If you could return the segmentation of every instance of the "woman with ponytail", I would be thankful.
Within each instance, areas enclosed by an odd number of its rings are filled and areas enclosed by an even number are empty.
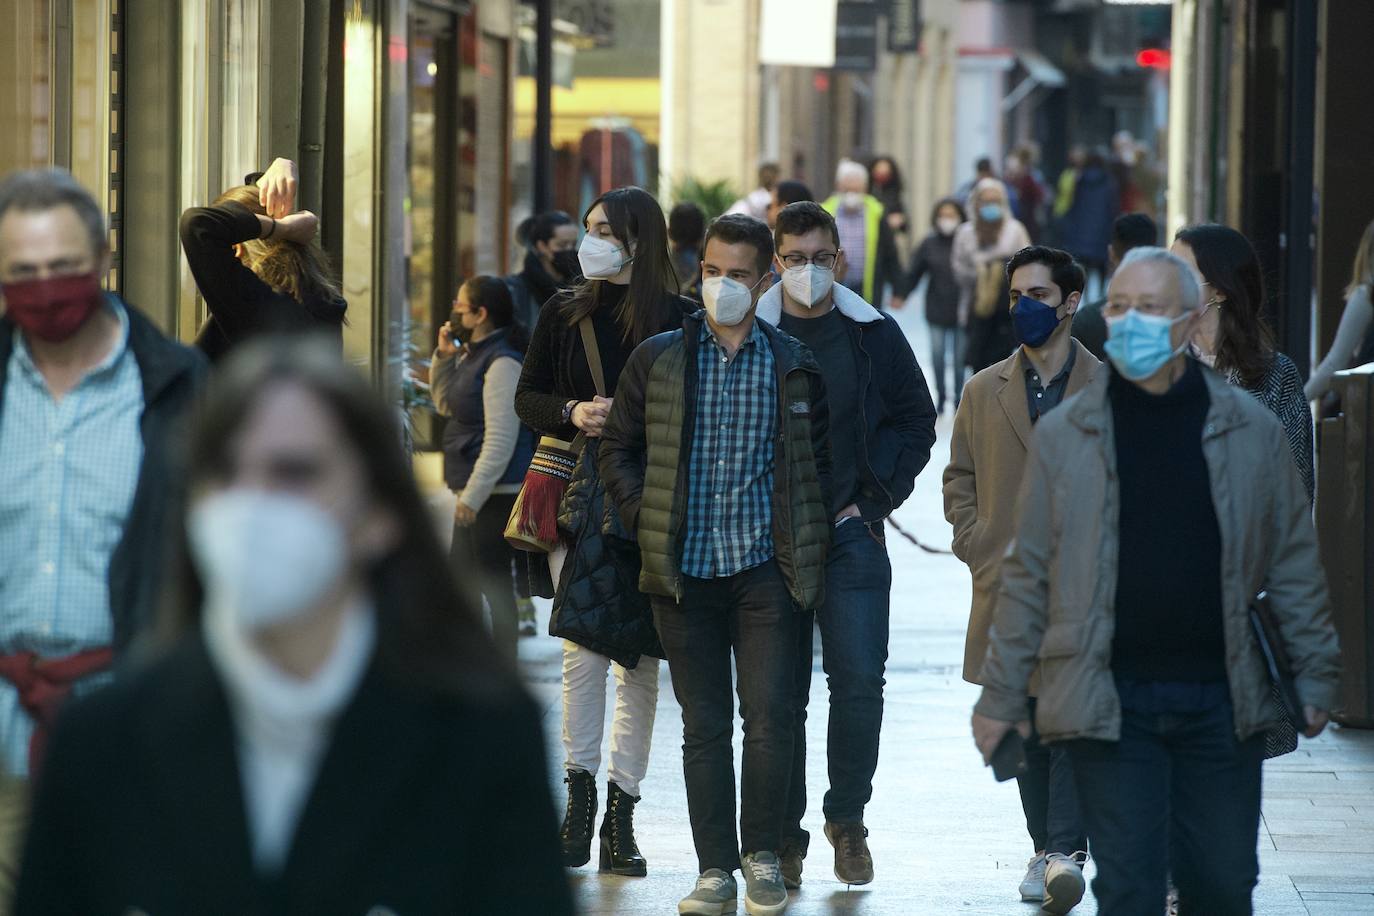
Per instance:
[[[346,304],[323,250],[315,240],[319,219],[309,211],[295,212],[296,166],[289,160],[277,159],[264,174],[247,176],[249,183],[226,190],[208,207],[187,209],[180,220],[180,236],[187,261],[209,312],[195,343],[214,362],[245,340],[263,333],[322,333],[342,350],[342,333]]]

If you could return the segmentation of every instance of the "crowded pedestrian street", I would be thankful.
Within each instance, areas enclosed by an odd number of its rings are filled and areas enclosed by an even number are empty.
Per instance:
[[[0,4],[0,916],[1374,916],[1374,193],[1367,65],[1374,0],[3,0]]]
[[[801,890],[793,892],[790,913],[808,916],[935,916],[952,913],[1010,916],[1038,913],[1038,907],[1020,901],[1015,891],[1030,853],[1014,785],[996,783],[969,740],[967,719],[978,689],[959,678],[970,588],[967,571],[952,555],[926,553],[897,534],[888,534],[894,572],[891,642],[881,756],[867,821],[877,877],[871,886],[847,887],[834,879],[829,845],[813,841]],[[1374,732],[1334,727],[1292,754],[1265,764],[1260,847],[1261,878],[1254,899],[1256,916],[1330,916],[1374,912]],[[681,890],[695,875],[680,757],[681,728],[665,669],[644,801],[637,811],[641,849],[651,865],[645,879],[599,875],[592,866],[571,871],[579,912],[593,916],[635,916],[673,912]],[[542,708],[550,761],[559,761],[561,650],[554,640],[534,638],[520,642],[520,669]],[[928,548],[948,549],[948,533],[940,509],[939,462],[933,460],[895,520]],[[825,730],[818,726],[808,732],[808,783],[825,785]],[[926,332],[918,310],[907,308],[896,316],[918,353],[925,353]],[[812,709],[825,710],[826,689],[818,652],[812,686]],[[938,425],[937,457],[947,451],[951,422],[947,417]],[[1074,913],[1098,914],[1090,892]],[[548,775],[556,786],[562,775],[556,765]],[[549,604],[540,601],[541,630]],[[819,836],[818,817],[806,824]]]

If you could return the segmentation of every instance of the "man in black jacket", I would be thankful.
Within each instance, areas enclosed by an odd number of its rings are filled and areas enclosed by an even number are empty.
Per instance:
[[[203,379],[206,364],[202,356],[165,338],[143,315],[100,288],[110,264],[104,222],[97,203],[67,172],[56,170],[14,173],[0,185],[0,280],[7,308],[0,325],[0,581],[3,585],[5,618],[0,627],[0,767],[11,780],[24,780],[37,759],[57,705],[47,695],[61,696],[99,676],[149,618],[158,594],[164,528],[174,480],[167,441]],[[13,851],[8,837],[0,837],[0,884]]]
[[[915,479],[930,458],[936,415],[929,388],[903,332],[894,321],[834,279],[844,273],[845,257],[834,218],[818,204],[803,201],[780,210],[775,229],[776,259],[783,283],[770,289],[759,302],[759,316],[804,342],[814,353],[826,382],[833,472],[832,501],[828,511],[835,527],[826,570],[827,598],[818,611],[831,698],[828,738],[829,790],[824,799],[825,833],[835,848],[835,874],[843,883],[861,885],[873,880],[873,865],[862,820],[877,764],[887,654],[891,569],[885,546],[883,521],[911,494]],[[799,631],[794,760],[782,865],[789,886],[799,887],[809,836],[800,826],[806,806],[804,724],[812,670],[813,627],[807,619]]]
[[[704,316],[686,319],[683,329],[652,337],[633,353],[623,373],[600,443],[599,470],[626,528],[636,533],[642,560],[640,590],[653,596],[654,617],[683,715],[684,772],[700,877],[678,912],[706,916],[736,912],[737,885],[732,872],[742,866],[746,885],[746,913],[781,914],[788,902],[778,860],[792,759],[795,646],[800,617],[823,602],[825,557],[829,542],[827,409],[819,368],[802,345],[754,317],[759,292],[768,282],[773,243],[765,222],[738,213],[720,217],[706,232],[702,263]],[[732,655],[745,734],[737,835],[733,751]]]

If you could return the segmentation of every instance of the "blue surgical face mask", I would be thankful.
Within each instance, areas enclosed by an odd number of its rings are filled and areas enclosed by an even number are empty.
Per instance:
[[[1172,344],[1171,333],[1173,326],[1192,317],[1191,312],[1172,320],[1164,316],[1146,315],[1132,308],[1123,316],[1107,320],[1108,338],[1104,346],[1104,351],[1117,371],[1125,378],[1134,382],[1144,381],[1157,373],[1187,346],[1187,340],[1177,347]]]
[[[984,204],[979,206],[979,214],[983,221],[988,222],[996,222],[1001,220],[1003,215],[1003,207],[999,204]]]
[[[1041,348],[1050,338],[1061,322],[1056,308],[1026,296],[1021,296],[1012,307],[1011,312],[1015,334],[1019,342],[1033,349]]]

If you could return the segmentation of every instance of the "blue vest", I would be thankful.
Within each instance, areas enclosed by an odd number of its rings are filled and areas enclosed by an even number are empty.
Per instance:
[[[523,363],[523,355],[509,344],[506,331],[502,330],[468,346],[466,355],[457,360],[445,393],[450,415],[443,434],[444,472],[446,485],[453,491],[459,491],[466,486],[481,451],[485,427],[483,394],[487,371],[495,360],[507,357]],[[534,452],[534,436],[530,427],[520,424],[515,451],[498,484],[517,484],[522,482]],[[513,401],[509,410],[514,411]]]

